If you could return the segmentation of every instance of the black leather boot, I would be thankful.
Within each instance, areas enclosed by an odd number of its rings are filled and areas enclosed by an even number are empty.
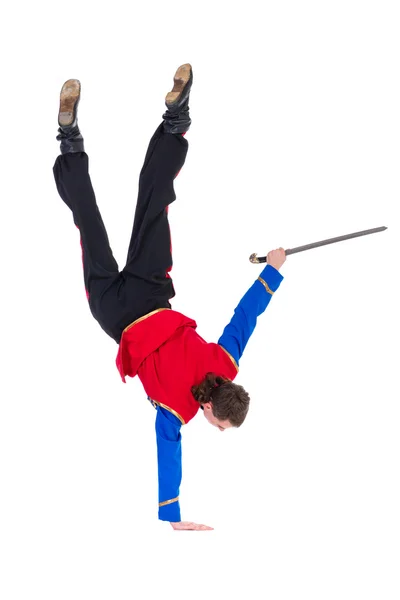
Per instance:
[[[84,152],[84,141],[79,129],[77,121],[77,112],[80,96],[81,86],[79,80],[75,79],[70,79],[64,83],[60,95],[60,105],[58,118],[59,132],[56,139],[61,142],[60,149],[62,154],[80,152]]]
[[[166,133],[185,133],[189,129],[191,122],[189,114],[189,97],[193,79],[193,75],[191,65],[187,63],[179,67],[174,76],[174,86],[171,92],[166,95],[165,102],[167,110],[163,115],[164,122],[163,126]]]

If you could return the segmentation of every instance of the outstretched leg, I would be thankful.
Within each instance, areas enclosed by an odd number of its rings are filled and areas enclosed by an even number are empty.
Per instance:
[[[74,222],[80,232],[85,286],[90,307],[95,318],[99,321],[99,316],[97,308],[98,300],[115,281],[119,277],[118,266],[113,256],[104,224],[98,208],[89,173],[89,158],[84,150],[83,141],[77,123],[77,108],[80,97],[80,81],[71,79],[67,81],[63,86],[60,97],[59,126],[59,134],[56,138],[61,141],[61,154],[57,157],[53,169],[54,177],[59,194],[67,206],[71,209]],[[106,329],[107,333],[114,336]]]
[[[84,151],[76,153],[70,153],[58,156],[53,168],[56,185],[60,196],[72,211],[74,222],[80,232],[83,257],[84,278],[86,291],[89,295],[94,281],[106,279],[118,273],[118,266],[113,256],[104,224],[98,208],[88,169],[89,157]]]
[[[168,207],[176,198],[173,182],[184,164],[188,149],[188,142],[183,136],[190,126],[188,101],[193,78],[191,66],[187,64],[181,66],[177,71],[174,78],[174,89],[166,97],[167,110],[163,116],[163,121],[156,130],[149,144],[143,167],[140,173],[138,199],[126,265],[122,272],[128,278],[132,276],[146,281],[154,296],[168,300],[174,297],[175,293],[169,273],[172,267],[171,237],[168,219]]]

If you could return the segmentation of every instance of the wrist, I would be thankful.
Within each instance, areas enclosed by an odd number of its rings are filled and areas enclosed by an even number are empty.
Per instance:
[[[284,278],[281,274],[278,269],[268,263],[260,274],[260,276],[268,285],[274,293],[278,289],[280,284]]]

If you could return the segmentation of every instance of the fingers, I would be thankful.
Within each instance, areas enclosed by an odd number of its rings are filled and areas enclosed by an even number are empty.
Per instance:
[[[171,524],[175,530],[213,530],[213,528],[203,524],[197,524],[193,522],[180,522],[178,523]]]
[[[279,269],[286,260],[286,254],[284,248],[280,247],[280,248],[273,250],[270,251],[267,255],[267,263],[273,266],[278,269]]]
[[[193,530],[213,530],[213,528],[205,525],[203,524],[189,523],[187,524],[188,526],[184,528],[186,529]]]

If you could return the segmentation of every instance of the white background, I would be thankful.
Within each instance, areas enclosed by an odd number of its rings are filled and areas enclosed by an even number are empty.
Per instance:
[[[1,234],[0,593],[2,600],[56,599],[207,598],[394,600],[400,597],[399,562],[399,272],[399,21],[396,1],[180,2],[81,2],[64,3],[24,2],[1,9]],[[79,238],[70,213],[58,195],[51,170],[60,148],[56,140],[59,93],[64,80],[77,77],[83,83],[78,123],[85,138],[92,181],[114,253],[122,269],[125,261],[136,201],[138,176],[150,136],[159,124],[176,67],[190,61],[194,71],[188,158],[175,184],[177,199],[170,209],[176,295],[172,307],[196,319],[201,337],[216,342],[241,297],[263,269],[248,262],[249,255],[385,225],[385,232],[288,257],[281,273],[286,277],[248,343],[237,380],[251,395],[251,412],[242,428],[221,434],[200,415],[183,429],[184,477],[181,492],[182,517],[216,527],[212,532],[176,532],[158,520],[154,413],[137,379],[122,385],[114,362],[117,348],[91,317],[84,294]]]

